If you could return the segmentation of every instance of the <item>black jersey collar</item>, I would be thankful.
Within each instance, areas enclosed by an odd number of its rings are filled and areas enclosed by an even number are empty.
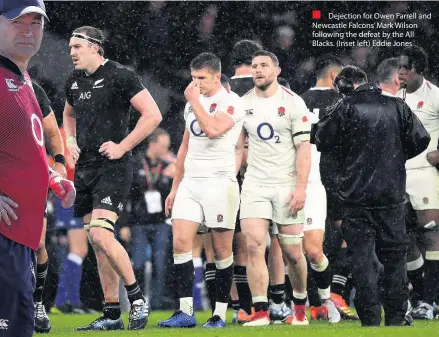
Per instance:
[[[24,77],[21,71],[17,65],[11,60],[4,56],[0,55],[0,66],[5,68],[17,75],[20,79],[21,80],[23,80]]]
[[[101,70],[108,61],[108,59],[104,59],[104,60],[101,65],[97,68],[95,72],[91,74],[89,74],[85,71],[82,72],[84,73],[86,77],[91,77],[99,75],[99,74],[101,71]]]

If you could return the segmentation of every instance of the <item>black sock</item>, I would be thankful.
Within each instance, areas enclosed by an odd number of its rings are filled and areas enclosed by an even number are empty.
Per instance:
[[[34,298],[34,302],[42,302],[44,289],[45,282],[47,274],[48,266],[48,262],[43,263],[45,264],[37,264],[36,273],[36,286],[33,295]]]
[[[103,312],[103,316],[110,319],[114,320],[118,319],[121,315],[121,311],[120,304],[119,302],[109,302],[104,304]]]
[[[293,303],[296,305],[305,305],[307,301],[307,300],[306,296],[304,299],[300,299],[294,296],[293,297]]]
[[[415,270],[407,271],[407,275],[410,283],[411,283],[412,287],[412,291],[410,293],[410,299],[413,305],[414,304],[423,299],[423,286],[424,288],[423,279],[423,267],[422,267]]]
[[[125,285],[125,288],[127,292],[128,298],[131,304],[135,301],[140,299],[145,301],[145,299],[142,291],[137,282],[135,282],[131,285]]]
[[[233,301],[232,302],[232,309],[238,311],[240,308],[240,304],[239,300],[235,300]]]
[[[276,304],[280,304],[284,302],[285,285],[283,284],[279,284],[275,285],[270,285],[269,288],[269,295],[271,300]]]
[[[289,307],[293,297],[293,291],[292,287],[288,274],[286,274],[285,277],[285,302],[286,302]]]
[[[331,292],[343,296],[344,294],[346,283],[347,282],[350,270],[349,266],[343,266],[338,268],[334,268],[331,286]]]
[[[223,269],[217,269],[216,272],[215,281],[216,294],[215,298],[216,302],[224,303],[228,303],[233,279],[233,263],[231,265]]]
[[[311,277],[315,282],[317,289],[324,290],[330,288],[331,284],[331,269],[329,263],[329,262],[326,257],[325,256],[325,261],[327,261],[328,263],[325,269],[320,271],[317,271],[312,268],[313,267],[311,264],[311,270],[309,274],[311,274]],[[320,295],[317,290],[318,302],[316,300],[316,303],[321,303],[321,299]],[[308,298],[311,304],[311,302],[310,295],[308,292]],[[328,299],[330,294],[328,291],[327,298],[325,299]]]
[[[208,263],[206,264],[205,273],[205,281],[207,289],[209,299],[211,307],[213,313],[215,309],[216,295],[216,267],[215,263]]]
[[[193,293],[194,273],[194,266],[192,258],[190,261],[180,264],[174,264],[175,283],[177,290],[177,297],[180,298],[193,297]]]
[[[240,304],[240,308],[244,310],[247,314],[251,315],[252,299],[251,292],[248,283],[246,271],[246,266],[234,266],[234,281],[236,285]]]
[[[256,312],[263,311],[268,311],[268,302],[256,302],[255,304],[254,302],[254,307]]]
[[[428,304],[432,305],[436,297],[436,293],[439,276],[439,261],[435,260],[425,260],[424,269],[424,288],[423,301]]]
[[[311,306],[321,306],[321,302],[320,297],[318,291],[317,283],[315,277],[315,276],[312,271],[308,272],[307,281],[307,289],[309,304]]]

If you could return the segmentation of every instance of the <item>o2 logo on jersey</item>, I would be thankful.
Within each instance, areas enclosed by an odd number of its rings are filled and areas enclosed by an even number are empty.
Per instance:
[[[32,131],[34,139],[39,146],[43,146],[44,144],[44,138],[43,127],[41,121],[37,115],[33,113],[31,116]]]
[[[259,124],[257,128],[257,134],[260,139],[266,141],[270,140],[274,138],[275,138],[275,143],[281,143],[280,138],[278,135],[274,135],[274,130],[271,124],[267,122],[262,122],[264,123]]]
[[[190,130],[194,136],[199,137],[203,135],[204,133],[201,129],[199,125],[199,124],[195,118],[190,124]]]
[[[80,95],[79,100],[83,99],[81,100],[83,100],[92,98],[91,97],[91,93],[90,91],[88,92],[82,92]]]

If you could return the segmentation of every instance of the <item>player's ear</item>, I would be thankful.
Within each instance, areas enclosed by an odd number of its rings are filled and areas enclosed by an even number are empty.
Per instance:
[[[215,83],[217,83],[221,81],[221,73],[216,73],[214,77],[215,79]]]
[[[276,76],[279,76],[281,72],[281,69],[278,65],[275,69],[275,72]]]

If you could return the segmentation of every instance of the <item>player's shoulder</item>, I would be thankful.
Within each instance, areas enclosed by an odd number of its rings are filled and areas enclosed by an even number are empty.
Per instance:
[[[118,62],[110,60],[107,60],[105,64],[104,65],[104,70],[107,74],[111,74],[117,77],[128,77],[137,76],[136,72],[128,67]]]
[[[289,104],[293,106],[302,105],[306,105],[304,99],[299,95],[293,91],[281,85],[280,86],[280,90],[279,88],[280,93],[279,97],[280,101],[284,102],[284,104]]]

